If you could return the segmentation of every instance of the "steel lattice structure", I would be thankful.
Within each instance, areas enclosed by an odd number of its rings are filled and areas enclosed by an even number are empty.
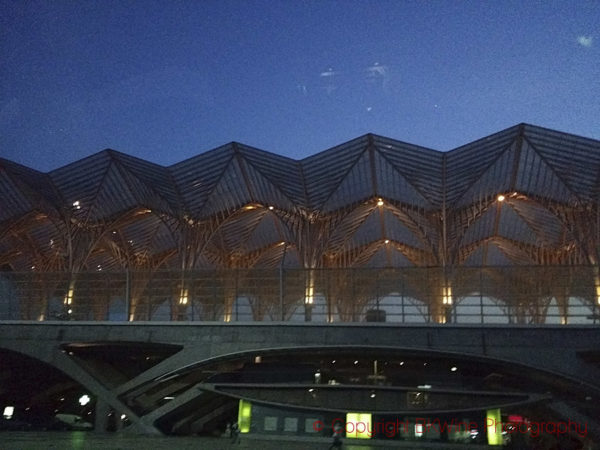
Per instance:
[[[600,255],[600,142],[523,123],[453,150],[441,152],[370,134],[298,161],[233,142],[171,166],[165,167],[108,149],[45,174],[0,158],[0,267],[17,272],[58,272],[72,274],[81,272],[130,270],[151,272],[161,269],[185,271],[199,269],[299,268],[308,269],[374,267],[384,268],[437,267],[448,273],[463,267],[514,266],[598,266]]]

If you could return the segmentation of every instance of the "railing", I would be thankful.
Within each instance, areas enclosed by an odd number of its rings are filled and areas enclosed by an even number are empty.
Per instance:
[[[273,321],[358,322],[494,324],[600,324],[600,279],[598,266],[575,267],[537,266],[522,267],[455,268],[451,271],[434,268],[371,269],[260,269],[136,272],[41,273],[36,271],[24,273],[4,272],[0,274],[0,320],[191,321]]]

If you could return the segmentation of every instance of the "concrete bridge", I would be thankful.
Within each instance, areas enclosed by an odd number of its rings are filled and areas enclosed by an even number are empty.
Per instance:
[[[0,326],[0,348],[16,352],[55,367],[79,383],[97,399],[96,426],[100,431],[105,428],[106,411],[111,410],[127,416],[130,431],[161,434],[159,423],[207,392],[207,377],[188,375],[205,367],[212,367],[212,372],[225,371],[224,367],[239,361],[260,360],[261,356],[276,353],[300,360],[307,354],[405,355],[446,359],[459,366],[488,366],[493,373],[520,373],[533,382],[547,386],[545,401],[559,416],[587,423],[591,433],[600,434],[596,420],[588,415],[600,397],[600,333],[596,326],[554,326],[394,325],[383,323],[354,324],[230,323],[192,323],[178,322],[156,323],[58,322],[3,322]],[[129,351],[144,356],[150,362],[134,376],[127,376],[113,364],[106,364],[107,353]]]

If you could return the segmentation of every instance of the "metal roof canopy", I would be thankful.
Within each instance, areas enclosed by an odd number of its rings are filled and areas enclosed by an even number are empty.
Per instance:
[[[600,255],[600,142],[523,123],[445,153],[369,134],[298,161],[233,142],[169,167],[165,167],[108,149],[45,174],[0,158],[0,264],[13,270],[71,271],[129,268],[170,268],[325,267],[478,266],[511,264],[548,265],[599,264]]]

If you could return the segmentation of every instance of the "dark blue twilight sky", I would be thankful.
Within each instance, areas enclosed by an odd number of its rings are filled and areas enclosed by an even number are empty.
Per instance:
[[[445,151],[523,121],[600,140],[600,1],[316,1],[272,0],[264,1],[150,1],[0,0],[0,156],[46,172],[109,147],[167,166],[233,140],[299,159],[368,132]]]

